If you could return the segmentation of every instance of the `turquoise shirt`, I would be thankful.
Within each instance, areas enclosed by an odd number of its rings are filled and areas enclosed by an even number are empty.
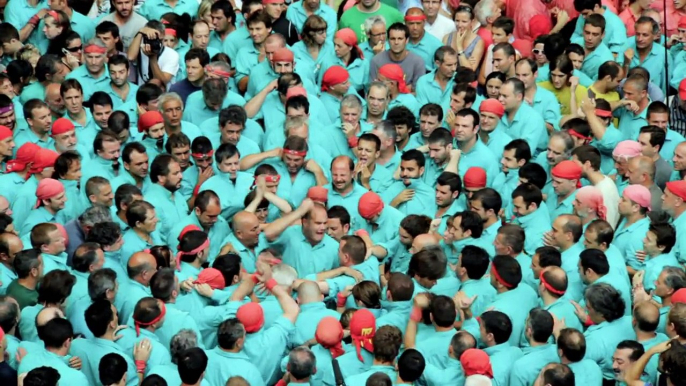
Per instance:
[[[299,34],[301,34],[305,22],[310,15],[317,15],[324,19],[326,23],[327,40],[332,42],[337,28],[337,22],[338,18],[336,12],[330,7],[324,3],[320,3],[317,9],[310,13],[304,9],[303,2],[292,3],[293,7],[289,6],[285,16],[296,28]]]
[[[393,380],[397,379],[397,372],[395,366],[385,365],[372,365],[367,371],[348,377],[344,380],[346,385],[362,385],[366,384],[368,378],[374,374],[378,372],[383,373],[387,375]]]
[[[320,72],[325,72],[327,69],[323,67],[324,58],[335,55],[333,43],[333,39],[327,39],[324,44],[320,47],[318,55],[316,59],[312,57],[304,41],[300,41],[294,44],[291,49],[295,57],[295,63],[305,63],[314,69],[314,75],[315,79],[320,79]]]
[[[102,358],[107,354],[114,353],[121,355],[126,361],[127,365],[127,386],[138,386],[138,378],[136,372],[136,367],[133,358],[133,352],[126,352],[118,345],[115,342],[99,338],[91,338],[87,339],[74,339],[70,348],[70,355],[77,356],[82,360],[82,367],[81,371],[85,374],[89,385],[95,385],[99,384],[99,364]]]
[[[249,248],[243,245],[241,241],[237,238],[235,234],[231,232],[226,237],[220,244],[220,247],[229,243],[230,243],[241,258],[241,262],[244,269],[249,273],[254,273],[256,269],[257,258],[261,251],[267,248],[269,244],[264,233],[261,233],[258,238],[258,244],[252,249]]]
[[[71,268],[67,264],[67,253],[63,252],[58,255],[53,255],[43,252],[41,254],[43,261],[43,276],[50,272],[54,270],[64,270],[71,273]]]
[[[41,206],[35,209],[32,209],[21,227],[19,235],[22,237],[29,235],[34,226],[39,224],[48,222],[57,223],[64,225],[66,222],[60,211],[54,214],[48,211],[45,206]]]
[[[461,195],[453,201],[449,208],[443,213],[440,217],[441,222],[438,228],[438,234],[443,235],[448,226],[447,222],[450,217],[455,214],[463,211],[467,210],[465,197]]]
[[[553,344],[545,344],[540,346],[523,348],[523,356],[513,363],[509,379],[509,386],[528,386],[533,385],[541,370],[549,363],[559,363],[559,357],[557,353],[557,346]]]
[[[187,73],[185,57],[188,51],[192,48],[191,43],[181,48],[177,48],[177,52],[179,55],[179,69],[175,77],[177,83],[187,78]],[[208,45],[208,46],[205,50],[208,54],[211,59],[217,54],[221,53],[221,48],[215,48]],[[215,33],[212,30],[211,33]],[[235,80],[238,81],[238,79]]]
[[[434,55],[437,49],[444,45],[441,41],[430,33],[425,32],[423,36],[417,44],[413,43],[411,38],[408,41],[407,46],[407,50],[420,56],[425,61],[425,67],[427,71],[433,71],[435,68]],[[433,102],[437,104],[437,101]]]
[[[506,342],[501,344],[485,348],[484,351],[489,355],[493,371],[494,379],[496,385],[508,385],[510,373],[515,361],[522,357],[523,353],[521,349]]]
[[[605,18],[606,24],[602,43],[607,46],[612,53],[621,54],[623,53],[623,47],[627,37],[626,28],[623,21],[619,17],[618,15],[608,10],[606,6],[603,6],[604,11],[601,15]],[[572,40],[579,39],[583,39],[583,29],[585,22],[585,18],[582,16],[577,19],[574,32],[572,36]],[[595,79],[597,76],[597,72],[591,77]],[[613,56],[610,60],[614,60]]]
[[[628,226],[627,225],[627,220],[623,219],[617,228],[612,244],[619,249],[620,252],[624,257],[627,266],[629,266],[636,270],[644,268],[645,262],[640,262],[636,257],[636,252],[643,250],[643,240],[648,231],[650,224],[650,219],[646,217]]]
[[[517,224],[521,226],[525,233],[525,243],[524,250],[530,253],[534,253],[536,249],[543,246],[543,235],[552,229],[550,220],[550,216],[546,205],[543,202],[541,206],[533,212],[523,216],[516,216],[512,221],[513,224]],[[522,266],[522,271],[529,268]]]
[[[295,326],[291,321],[284,317],[280,317],[268,328],[262,328],[256,332],[247,334],[242,352],[247,355],[260,373],[262,378],[270,382],[277,376],[276,372],[278,368],[290,336],[295,331]]]
[[[118,176],[111,180],[111,185],[112,191],[116,193],[116,190],[122,185],[129,184],[140,187],[142,192],[145,195],[152,184],[148,175],[143,179],[142,187],[138,185],[138,181],[134,178],[126,168],[122,166],[119,172]]]
[[[4,264],[0,264],[0,295],[5,295],[7,288],[12,281],[18,278],[17,274],[13,269],[9,267]]]
[[[353,347],[353,350],[345,353],[337,358],[340,366],[343,377],[346,379],[352,376],[360,374],[370,369],[373,364],[373,353],[363,348],[360,350],[363,361],[359,359],[356,351]]]
[[[16,198],[12,204],[11,208],[13,213],[12,216],[14,221],[13,222],[15,229],[22,229],[22,225],[37,202],[37,198],[35,194],[38,185],[38,181],[34,175],[30,176],[16,194]]]
[[[254,119],[247,119],[245,126],[241,134],[241,139],[244,137],[250,139],[260,146],[264,140],[264,129]],[[206,136],[212,141],[215,136],[219,133],[219,121],[217,116],[205,121],[198,126],[200,128],[202,135]],[[237,147],[241,150],[241,140],[239,140]],[[222,143],[219,141],[215,143]]]
[[[526,253],[522,252],[515,258],[520,265],[522,274],[522,280],[520,284],[525,284],[529,286],[534,292],[538,294],[538,285],[539,283],[538,278],[534,278],[533,274],[533,270],[530,268],[532,264],[532,257]]]
[[[561,118],[560,105],[554,94],[550,91],[541,87],[536,87],[536,92],[533,99],[533,109],[541,115],[546,123],[552,125],[555,130],[559,130],[559,125]]]
[[[497,294],[495,288],[491,285],[489,277],[483,277],[477,280],[473,279],[468,279],[462,283],[460,290],[470,297],[477,295],[471,308],[474,317],[478,317],[486,310],[487,306],[493,302]]]
[[[609,61],[614,61],[614,55],[610,48],[603,43],[601,43],[590,53],[585,56],[582,66],[581,71],[586,75],[593,80],[597,80],[598,76],[598,71],[601,65]],[[583,37],[580,43],[583,48]]]
[[[253,364],[251,359],[244,351],[237,353],[233,353],[222,350],[219,346],[212,350],[206,351],[208,358],[208,365],[205,374],[205,380],[212,385],[217,385],[224,384],[230,378],[234,376],[241,376],[252,386],[265,386],[265,382],[262,377],[258,368]]]
[[[577,243],[561,253],[562,266],[561,267],[566,273],[568,281],[568,287],[566,292],[564,298],[579,302],[583,297],[583,285],[579,273],[578,264],[580,257],[580,253],[585,250],[585,248],[582,243]]]
[[[352,190],[344,195],[334,189],[330,183],[325,187],[329,190],[327,204],[328,208],[335,206],[342,206],[346,209],[350,216],[350,228],[354,230],[361,229],[364,225],[366,221],[359,215],[358,204],[361,197],[368,191],[356,182],[352,181]]]
[[[187,98],[184,110],[183,120],[194,124],[199,125],[211,118],[219,117],[219,110],[212,110],[208,108],[204,100],[202,90],[191,93]],[[230,106],[231,105],[245,106],[246,102],[244,98],[232,90],[229,90],[222,104],[222,109]]]
[[[260,52],[253,44],[242,47],[238,52],[234,66],[236,70],[235,78],[238,83],[245,77],[251,75],[251,70],[261,63],[259,60]],[[264,57],[261,62],[267,61]]]
[[[74,79],[78,81],[82,87],[83,91],[83,100],[88,101],[91,97],[93,93],[102,89],[109,88],[110,82],[110,77],[106,66],[103,67],[103,73],[96,79],[88,70],[87,65],[82,65],[67,75],[65,79]]]
[[[18,329],[24,341],[40,343],[42,341],[38,338],[36,322],[35,324],[36,317],[41,310],[45,308],[44,305],[40,303],[32,306],[28,306],[21,310],[21,317],[18,325]]]
[[[677,237],[676,243],[672,250],[672,252],[679,262],[683,265],[686,261],[686,237]],[[686,216],[682,213],[679,217],[673,220],[672,224],[675,228],[677,235],[682,235],[686,234]]]
[[[434,70],[422,76],[417,80],[416,89],[416,98],[419,104],[422,106],[428,103],[436,103],[442,106],[449,104],[450,98],[454,84],[453,77],[448,81],[444,89],[435,81],[436,74],[436,70]]]
[[[18,193],[26,181],[23,177],[16,173],[5,173],[0,175],[0,186],[4,187],[2,195],[7,199],[12,207]],[[12,218],[16,218],[14,214]]]
[[[367,230],[374,244],[377,244],[390,241],[395,238],[398,234],[400,223],[404,218],[405,216],[395,208],[389,206],[385,206],[380,213],[378,218],[374,224],[370,224],[366,220],[363,229]]]
[[[31,5],[25,0],[13,0],[10,5],[8,1],[4,13],[4,21],[18,28],[27,25],[30,18],[34,16],[40,9],[48,9],[48,5],[46,1],[38,1],[35,7]],[[38,30],[33,33],[42,33],[42,30]]]
[[[149,20],[160,20],[164,14],[173,12],[179,15],[186,13],[190,15],[193,19],[197,14],[198,4],[191,0],[178,0],[174,7],[170,6],[165,0],[150,0],[143,3],[138,12],[144,17]]]
[[[437,208],[435,200],[435,189],[428,185],[421,179],[411,179],[410,184],[406,186],[402,181],[398,181],[391,185],[387,191],[382,194],[383,200],[388,204],[399,194],[406,189],[414,190],[414,196],[409,200],[398,205],[397,209],[405,215],[416,214],[427,214],[431,215],[435,213]]]
[[[603,379],[609,380],[614,378],[614,372],[612,366],[613,361],[612,358],[618,344],[624,340],[636,340],[636,335],[632,327],[631,316],[625,316],[611,322],[604,321],[596,325],[590,326],[584,333],[587,342],[586,353],[584,358],[592,360],[598,364],[601,369],[603,375]]]
[[[169,347],[172,339],[177,333],[183,329],[189,329],[195,332],[198,338],[199,348],[204,346],[201,333],[194,319],[186,312],[181,310],[173,303],[166,303],[166,313],[165,320],[162,326],[154,332],[161,344],[165,347]]]
[[[88,327],[85,320],[85,312],[92,303],[90,297],[86,298],[83,298],[74,303],[71,307],[71,312],[67,314],[67,319],[71,322],[73,330],[75,334],[82,334],[86,338],[94,338],[93,334]]]
[[[506,135],[503,128],[496,127],[493,131],[489,133],[489,137],[487,142],[484,142],[482,138],[480,138],[481,142],[485,144],[492,152],[495,156],[498,161],[502,158],[504,151],[504,147],[514,139],[507,134]]]
[[[69,358],[55,354],[44,349],[32,350],[25,356],[22,359],[17,370],[18,374],[26,373],[39,367],[47,366],[57,370],[60,376],[60,384],[69,385],[85,385],[89,383],[83,372],[69,367],[67,363]]]
[[[143,239],[132,229],[129,229],[123,233],[124,244],[121,249],[121,256],[120,261],[125,272],[126,271],[128,262],[130,258],[134,253],[149,249],[157,245],[165,245],[161,236],[158,230],[153,231],[150,235],[153,243],[149,243]]]
[[[217,218],[217,222],[210,228],[208,234],[210,242],[210,256],[212,259],[219,254],[219,252],[224,244],[223,241],[231,232],[228,223],[222,216]],[[175,255],[177,251],[177,241],[182,230],[189,225],[195,225],[199,228],[204,230],[204,228],[201,224],[194,209],[191,213],[174,225],[169,232],[168,243],[169,247],[172,249],[172,253]]]
[[[450,358],[448,349],[453,336],[458,332],[451,328],[450,330],[438,332],[432,329],[420,340],[418,339],[416,343],[416,349],[422,353],[425,359],[426,363],[437,367],[443,369],[448,367]]]
[[[639,57],[635,37],[631,37],[627,39],[625,48],[632,48],[636,54],[634,56],[631,61],[629,68],[640,67],[638,66],[645,68],[650,74],[651,82],[658,86],[660,89],[665,90],[666,86],[665,75],[665,68],[667,64],[670,68],[674,68],[674,65],[671,53],[665,49],[663,45],[653,42],[651,50],[643,62]],[[665,56],[667,59],[667,63],[665,63]]]
[[[349,267],[361,273],[364,281],[371,281],[379,285],[379,261],[373,256],[363,262]],[[355,279],[349,276],[343,275],[325,280],[329,288],[328,297],[333,299],[348,286],[354,286],[356,283]],[[351,293],[347,298],[346,308],[358,308]]]
[[[159,221],[157,230],[161,233],[163,241],[168,239],[169,233],[174,225],[177,224],[188,215],[188,206],[186,200],[184,200],[179,191],[171,192],[157,183],[152,183],[144,196],[144,200],[154,204]]]
[[[163,378],[167,383],[167,385],[174,385],[178,384],[181,385],[181,379],[178,370],[178,366],[173,363],[169,363],[164,365],[158,365],[152,368],[148,371],[148,375],[157,375]]]
[[[668,128],[666,135],[665,142],[663,146],[660,150],[660,156],[669,162],[673,167],[673,158],[675,149],[678,144],[686,140],[683,135],[673,130]],[[686,73],[683,78],[686,78]]]
[[[598,149],[601,155],[601,165],[600,169],[603,174],[607,175],[611,174],[614,169],[614,160],[612,156],[612,153],[617,144],[623,140],[623,134],[611,123],[607,128],[604,135],[600,140],[595,138],[589,143]]]
[[[35,132],[30,129],[15,133],[14,140],[15,144],[15,148],[13,150],[14,155],[16,158],[16,153],[21,146],[27,143],[32,143],[37,145],[44,149],[54,149],[54,141],[52,137],[48,136],[47,139],[41,139]]]
[[[252,40],[246,26],[238,27],[224,39],[222,46],[222,51],[227,54],[231,58],[235,58],[240,48],[253,44]]]
[[[278,174],[284,177],[280,179],[276,194],[290,203],[293,208],[298,207],[307,196],[308,190],[312,187],[317,186],[317,182],[314,174],[308,171],[303,167],[299,169],[294,178],[293,179],[287,167],[281,159],[272,159],[266,162],[270,164],[276,169]],[[241,204],[244,196],[241,200]]]
[[[647,125],[647,108],[643,109],[639,114],[635,114],[624,107],[622,107],[614,111],[615,116],[619,117],[619,124],[618,129],[622,135],[622,140],[638,140],[639,133],[641,128]]]
[[[389,325],[396,327],[404,334],[406,329],[412,307],[412,301],[393,301],[381,300],[381,304],[384,311],[387,311],[376,320],[377,329],[382,326]]]
[[[251,70],[251,76],[248,81],[245,97],[248,101],[251,99],[266,87],[273,80],[278,79],[279,75],[273,69],[269,62],[265,60],[254,66]],[[295,63],[294,72],[300,76],[304,87],[308,94],[315,95],[320,91],[320,88],[315,85],[314,78],[314,69],[307,63],[298,63]]]
[[[419,117],[419,112],[422,105],[420,105],[415,96],[409,93],[405,94],[399,94],[393,99],[388,102],[387,111],[389,111],[395,107],[403,106],[409,109],[414,115],[418,121]],[[408,146],[404,150],[406,151],[410,149]]]
[[[340,315],[335,310],[327,309],[325,304],[321,302],[300,304],[300,312],[296,320],[295,328],[290,337],[289,344],[289,349],[296,347],[314,338],[316,329],[320,321],[324,318],[328,316],[340,319]]]
[[[345,63],[338,57],[335,54],[330,56],[323,58],[322,64],[322,68],[328,68],[335,65],[346,68],[349,74],[350,86],[358,92],[363,92],[365,88],[369,86],[369,60],[357,58],[350,64]],[[323,75],[322,70],[319,74],[318,84],[321,84],[321,79]],[[390,105],[387,109],[391,109]]]
[[[65,193],[67,200],[64,209],[60,210],[59,215],[65,223],[74,219],[81,215],[90,205],[90,200],[87,204],[83,202],[81,196],[81,192],[78,185],[79,181],[77,180],[67,180],[61,179],[59,180],[65,188]],[[87,162],[87,158],[81,162]]]
[[[493,301],[487,308],[491,307],[506,314],[511,320],[513,329],[508,341],[510,345],[515,346],[519,344],[520,338],[525,328],[525,323],[530,310],[534,308],[538,305],[538,295],[528,286],[521,282],[517,287],[506,292],[496,294]]]
[[[132,317],[136,304],[143,298],[152,296],[149,287],[143,285],[136,281],[126,278],[121,278],[117,281],[126,283],[126,296],[117,296],[116,298],[115,305],[119,312],[119,317],[122,322],[126,323]]]
[[[675,267],[682,268],[676,258],[671,252],[666,254],[661,254],[655,257],[647,257],[644,263],[645,275],[644,273],[643,284],[647,293],[655,289],[655,283],[663,269],[667,267]]]
[[[550,223],[552,224],[558,216],[568,214],[573,214],[573,203],[576,197],[578,190],[575,190],[566,198],[560,202],[558,198],[557,194],[553,193],[548,195],[545,203],[548,208],[550,217]]]
[[[125,112],[129,118],[131,127],[133,128],[137,128],[138,116],[138,105],[135,99],[135,97],[116,108],[112,108],[115,110]]]
[[[401,243],[399,236],[398,236],[388,242],[376,244],[382,247],[387,251],[387,255],[383,263],[384,263],[390,260],[390,272],[400,272],[406,274],[408,271],[410,262],[412,255],[409,251],[409,247]]]
[[[123,105],[128,102],[133,101],[135,102],[135,97],[138,89],[138,85],[128,82],[129,90],[124,100],[118,93],[113,90],[111,82],[108,82],[100,87],[98,91],[102,91],[106,93],[111,97],[113,104],[113,110],[119,109]]]
[[[371,175],[369,183],[371,190],[380,195],[387,191],[390,186],[395,182],[396,182],[393,178],[393,176],[395,169],[392,170],[388,168],[389,164],[394,163],[394,160],[386,165],[375,164],[374,170]],[[398,164],[395,164],[396,168],[399,164],[398,160]]]
[[[502,200],[502,207],[504,208],[511,204],[512,198],[512,193],[519,184],[519,168],[514,169],[509,169],[507,175],[501,170],[495,177],[492,185],[495,190],[499,192]]]
[[[333,269],[339,266],[338,251],[339,243],[328,235],[324,235],[322,240],[314,246],[310,244],[303,233],[302,226],[290,226],[275,240],[271,244],[283,249],[282,262],[296,269],[299,278]]]
[[[249,193],[254,181],[253,176],[245,172],[237,172],[235,181],[232,181],[229,173],[219,172],[215,171],[215,175],[203,183],[199,191],[211,190],[215,192],[219,197],[222,209],[222,217],[228,221],[232,218],[234,214],[244,209],[243,203],[245,198]]]
[[[72,13],[70,21],[71,29],[79,34],[83,43],[86,43],[95,37],[95,23],[88,17],[72,9]],[[41,53],[45,53],[47,50],[49,45],[49,41],[43,32],[42,32],[45,25],[44,19],[40,21],[39,25],[29,37],[28,42],[37,47]]]
[[[448,357],[446,368],[440,368],[430,363],[427,363],[420,379],[428,386],[459,385],[464,384],[464,375],[461,363],[452,357]]]
[[[643,372],[647,374],[647,380],[651,382],[653,385],[657,385],[658,373],[658,369],[659,355],[653,355],[646,366]],[[661,333],[657,333],[653,338],[643,341],[639,341],[643,346],[645,351],[647,351],[654,346],[670,339],[666,335]],[[645,380],[644,375],[640,379]]]
[[[575,386],[601,385],[603,380],[600,368],[596,362],[588,359],[582,359],[581,361],[567,364],[575,376]]]
[[[140,335],[137,336],[136,330],[133,326],[129,326],[129,328],[124,329],[119,332],[121,338],[116,341],[116,344],[120,346],[124,352],[128,352],[133,353],[136,344],[144,339],[149,339],[151,346],[151,351],[150,356],[147,362],[147,370],[146,375],[153,367],[171,363],[171,356],[169,352],[169,348],[161,343],[155,333],[147,330],[142,327],[140,329]]]
[[[533,155],[543,151],[547,148],[548,139],[548,135],[544,119],[534,108],[523,102],[518,109],[511,122],[508,118],[507,113],[503,116],[496,129],[500,129],[506,134],[513,138],[520,138],[524,140],[528,143]]]
[[[71,293],[67,299],[66,306],[66,314],[68,318],[73,313],[75,304],[83,299],[90,300],[88,292],[88,278],[91,273],[85,272],[81,272],[74,269],[69,271],[75,278],[76,280],[71,292]]]
[[[553,315],[560,320],[564,318],[565,324],[568,328],[573,328],[583,332],[583,327],[577,316],[576,317],[575,308],[571,302],[563,297],[559,298],[552,303],[542,308],[549,312]]]
[[[277,298],[272,295],[268,295],[261,300],[260,305],[263,309],[265,322],[263,328],[269,328],[277,319],[283,315],[283,310],[280,305]]]
[[[210,305],[210,300],[201,296],[194,291],[192,295],[184,296],[188,301],[184,303],[188,305],[193,309],[184,308],[177,302],[178,307],[187,312],[194,318],[201,333],[198,339],[202,339],[206,348],[209,349],[214,348],[217,344],[217,333],[219,325],[225,320],[234,317],[238,309],[243,303],[239,301],[230,301],[219,306]],[[216,290],[213,295],[212,300],[219,300],[219,297],[230,298],[230,295],[223,291]],[[236,288],[228,287],[227,290]]]
[[[45,96],[45,89],[44,85],[36,81],[23,88],[22,92],[19,96],[19,100],[22,105],[26,103],[28,100],[35,99],[43,100]]]

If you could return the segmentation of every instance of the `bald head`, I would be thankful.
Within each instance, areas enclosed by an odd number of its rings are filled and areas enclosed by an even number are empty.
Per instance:
[[[235,231],[244,231],[253,228],[255,224],[259,224],[259,219],[254,213],[245,211],[240,211],[234,215],[233,220],[233,226]]]
[[[340,155],[342,156],[338,156],[333,160],[332,165],[332,169],[335,167],[343,167],[348,168],[352,163],[354,168],[354,162],[350,157],[345,155]]]
[[[43,326],[53,319],[58,318],[64,318],[64,314],[59,308],[53,307],[46,307],[40,311],[36,316],[36,326],[39,327]]]
[[[7,254],[7,257],[12,256],[18,252],[23,250],[23,243],[19,237],[16,234],[7,232],[0,234],[0,254]],[[11,263],[13,259],[9,261]]]
[[[413,16],[424,15],[424,11],[420,8],[416,7],[411,7],[413,8],[409,8],[406,12],[406,16]]]
[[[420,234],[413,239],[412,246],[414,253],[418,252],[422,250],[427,247],[432,246],[439,245],[436,239],[433,235],[429,234]]]
[[[660,316],[659,308],[653,303],[649,301],[644,301],[635,305],[633,312],[633,316],[636,323],[635,326],[640,330],[646,332],[654,332],[657,328]]]
[[[132,255],[128,262],[127,267],[128,274],[130,278],[141,282],[146,285],[156,270],[157,264],[155,257],[151,254],[142,250],[141,252],[137,252]]]
[[[317,283],[312,281],[304,281],[297,289],[299,302],[302,306],[302,304],[318,302],[322,300],[322,296],[321,292]]]
[[[544,269],[540,275],[544,278],[541,282],[545,291],[546,291],[554,297],[561,297],[563,293],[567,290],[568,282],[566,272],[562,268],[554,266],[549,266]],[[547,285],[543,284],[544,280]]]
[[[60,96],[60,90],[61,84],[59,83],[50,83],[45,88],[45,95],[46,99],[53,98],[57,96]]]
[[[637,169],[642,174],[648,175],[652,181],[654,177],[655,173],[655,165],[654,161],[650,158],[646,156],[633,157],[629,162],[629,170]]]
[[[282,48],[286,47],[286,41],[282,34],[276,33],[273,34],[269,35],[266,40],[265,43],[271,45],[275,45],[280,48]]]

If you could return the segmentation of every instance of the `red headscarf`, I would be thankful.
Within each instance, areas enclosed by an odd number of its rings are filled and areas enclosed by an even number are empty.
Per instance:
[[[60,194],[65,192],[65,189],[63,185],[60,181],[50,178],[43,178],[39,183],[36,192],[37,201],[34,206],[34,208],[38,208],[42,200],[47,200],[57,196]]]
[[[553,177],[570,180],[577,180],[577,187],[581,186],[582,171],[581,167],[573,161],[569,160],[564,160],[559,163],[554,167],[552,168],[551,173]]]
[[[483,168],[479,167],[472,167],[467,170],[463,179],[465,188],[486,188],[487,177],[486,172]]]
[[[237,312],[236,317],[239,321],[244,327],[247,333],[253,333],[259,331],[263,327],[265,319],[264,318],[264,312],[261,306],[257,303],[250,302],[243,305],[239,308]]]
[[[316,330],[315,337],[316,341],[323,347],[329,349],[332,355],[332,358],[336,358],[345,353],[341,343],[344,335],[343,329],[339,321],[333,317],[327,316],[320,320]]]
[[[464,376],[479,375],[483,375],[493,379],[494,375],[490,361],[489,355],[483,351],[478,349],[466,349],[460,357],[460,361],[464,370]]]
[[[55,162],[59,155],[59,154],[51,150],[40,148],[35,154],[32,165],[29,170],[29,174],[34,174],[41,173],[45,168],[54,167]]]
[[[343,67],[336,65],[328,68],[324,74],[322,79],[321,86],[321,91],[327,91],[331,89],[331,87],[345,82],[349,80],[349,74],[347,70]]]
[[[487,99],[481,102],[479,109],[480,112],[485,112],[494,114],[501,118],[505,112],[504,107],[498,100],[490,98],[492,99]]]
[[[290,63],[294,62],[294,55],[292,51],[287,48],[283,47],[278,49],[273,53],[271,61],[272,63],[281,62],[290,62]]]
[[[54,121],[52,127],[51,132],[51,136],[61,135],[75,130],[75,125],[69,120],[65,118],[59,118]]]
[[[379,195],[374,192],[370,191],[362,195],[358,203],[358,212],[363,219],[369,220],[378,214],[381,213],[385,205]]]
[[[363,348],[370,352],[374,351],[372,339],[375,335],[376,327],[376,320],[374,315],[367,309],[358,309],[353,315],[350,322],[350,331],[351,337],[355,346],[358,358],[362,363],[364,360],[361,354],[361,349]]]
[[[29,163],[33,162],[36,154],[41,148],[41,147],[31,142],[27,142],[18,149],[15,159],[8,161],[6,165],[6,172],[15,172],[20,170],[24,170]]]
[[[316,202],[325,203],[327,202],[328,198],[328,189],[325,188],[320,186],[314,186],[316,187],[312,187],[308,190],[307,197],[311,199]]]
[[[13,134],[12,130],[5,126],[0,125],[0,140],[4,140],[8,138],[13,136]]]
[[[411,93],[407,87],[405,80],[406,77],[404,72],[400,65],[391,63],[381,66],[378,71],[378,74],[398,83],[398,89],[400,93],[405,94]]]
[[[162,115],[159,111],[148,111],[139,117],[138,124],[138,130],[141,134],[146,131],[156,124],[164,123],[164,119]]]
[[[201,271],[197,278],[194,282],[194,284],[207,284],[213,289],[225,289],[226,285],[224,277],[221,272],[217,269],[213,268],[206,268]]]
[[[340,40],[347,45],[352,47],[357,52],[360,59],[364,59],[363,51],[359,48],[357,36],[353,30],[349,28],[344,28],[339,30],[338,30],[334,36],[335,38]]]

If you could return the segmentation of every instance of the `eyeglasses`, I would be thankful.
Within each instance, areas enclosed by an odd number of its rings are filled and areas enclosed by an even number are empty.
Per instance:
[[[68,48],[65,49],[68,51],[74,53],[82,50],[83,46],[84,45],[79,45],[79,46]]]
[[[543,52],[542,50],[534,49],[532,51],[535,55],[539,55],[544,53]]]

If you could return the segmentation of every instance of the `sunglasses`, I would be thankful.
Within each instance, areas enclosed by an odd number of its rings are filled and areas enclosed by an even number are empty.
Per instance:
[[[84,45],[79,45],[79,46],[68,48],[65,49],[68,51],[74,53],[82,50],[83,46]]]
[[[543,51],[542,50],[534,49],[533,48],[532,52],[537,55],[543,54]]]

